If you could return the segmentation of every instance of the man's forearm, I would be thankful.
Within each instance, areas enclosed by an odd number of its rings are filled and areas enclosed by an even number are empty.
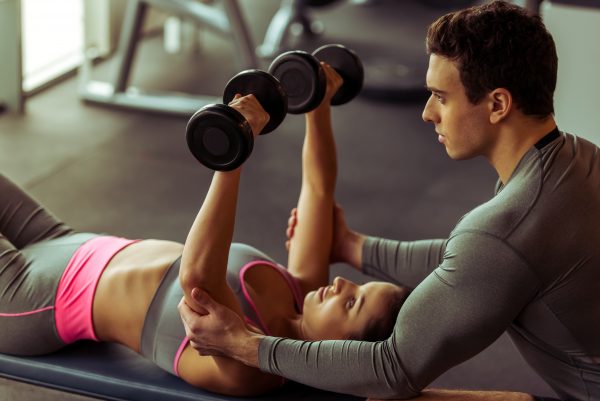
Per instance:
[[[413,288],[419,285],[442,261],[447,240],[441,239],[410,241],[399,241],[373,237],[368,237],[363,241],[362,254],[362,270],[364,274],[377,278]]]
[[[394,351],[393,344],[388,341],[375,343],[345,340],[308,342],[296,340],[265,336],[260,343],[259,352],[259,368],[264,372],[272,373],[309,386],[335,392],[359,396],[389,398],[397,397],[411,398],[419,394],[419,388],[414,388],[405,374],[399,358],[393,356]]]
[[[247,331],[242,338],[237,339],[231,342],[229,346],[224,350],[226,355],[246,365],[259,368],[259,356],[258,358],[260,341],[264,338],[264,335]]]

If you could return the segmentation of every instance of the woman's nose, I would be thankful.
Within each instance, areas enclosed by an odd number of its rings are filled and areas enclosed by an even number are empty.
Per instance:
[[[348,287],[351,283],[350,281],[342,277],[338,276],[333,280],[333,287],[334,293],[339,294],[343,289]]]
[[[340,277],[338,276],[334,278],[333,283],[333,292],[336,294],[338,294],[343,284],[342,283],[343,279]]]

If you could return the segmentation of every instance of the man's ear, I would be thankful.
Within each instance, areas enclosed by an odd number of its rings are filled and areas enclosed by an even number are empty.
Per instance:
[[[507,89],[503,88],[497,88],[490,92],[488,96],[489,97],[490,111],[490,123],[495,124],[499,123],[507,117],[511,111],[513,106],[512,95]]]

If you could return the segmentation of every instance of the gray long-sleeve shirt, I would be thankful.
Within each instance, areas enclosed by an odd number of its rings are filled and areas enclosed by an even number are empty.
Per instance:
[[[414,396],[443,372],[480,352],[507,330],[525,359],[563,399],[600,400],[600,155],[596,146],[582,139],[554,131],[526,153],[506,185],[499,185],[493,198],[465,215],[453,230],[448,240],[405,242],[369,238],[363,249],[363,269],[368,274],[413,287],[413,291],[401,309],[392,335],[388,340],[374,343],[355,341],[325,341],[309,342],[271,337],[263,338],[259,348],[260,369],[315,387],[362,396],[385,398],[408,398]]]

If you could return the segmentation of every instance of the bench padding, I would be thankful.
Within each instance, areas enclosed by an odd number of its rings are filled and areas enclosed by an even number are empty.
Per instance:
[[[181,401],[185,400],[204,401],[230,400],[238,398],[220,395],[197,389],[157,367],[131,350],[117,344],[89,342],[85,341],[74,344],[54,354],[35,357],[18,357],[0,354],[0,377],[15,380],[72,393],[110,400],[145,401]],[[321,391],[295,383],[288,383],[281,389],[274,393],[261,397],[243,399],[246,400],[265,400],[298,401],[302,400],[321,401],[357,401],[361,398]]]

